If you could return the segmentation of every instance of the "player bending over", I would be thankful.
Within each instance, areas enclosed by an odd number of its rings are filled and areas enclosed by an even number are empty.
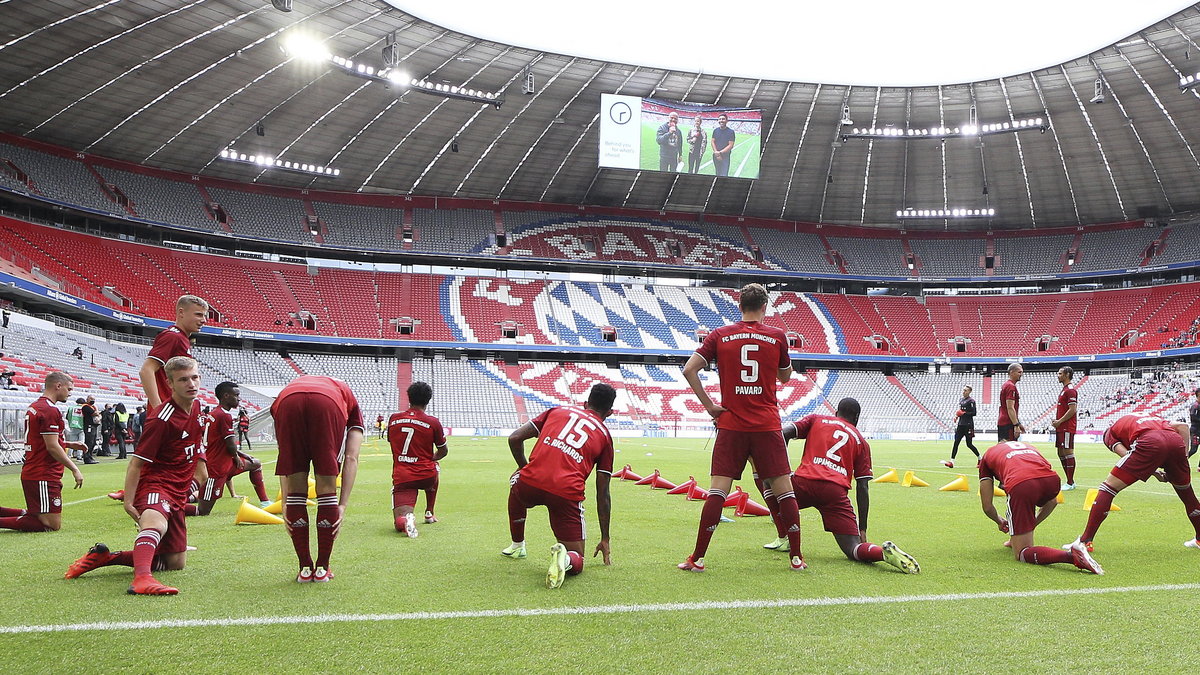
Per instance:
[[[97,544],[68,568],[65,578],[72,579],[99,567],[117,565],[134,567],[134,579],[126,592],[141,595],[175,595],[179,590],[159,583],[152,575],[152,571],[179,570],[185,567],[187,546],[186,525],[183,509],[195,470],[196,457],[203,445],[198,400],[200,378],[196,361],[182,356],[170,358],[162,368],[172,389],[172,395],[148,415],[141,438],[130,460],[125,479],[125,511],[137,522],[139,530],[132,551],[112,552],[102,543]]]
[[[332,551],[356,477],[360,450],[365,431],[363,417],[357,400],[346,382],[331,377],[305,375],[286,385],[272,405],[279,451],[276,472],[281,478],[282,490],[285,494],[284,520],[299,562],[298,583],[327,582],[334,578],[329,566]],[[315,475],[317,499],[316,525],[318,551],[315,562],[310,552],[307,501],[310,464]],[[337,478],[340,472],[342,479],[340,502],[337,492]]]
[[[739,300],[742,320],[712,331],[684,366],[683,373],[699,401],[716,423],[716,436],[712,455],[710,491],[702,510],[694,551],[678,568],[686,571],[701,572],[705,571],[704,556],[721,518],[721,513],[733,481],[741,477],[747,461],[751,461],[776,501],[777,525],[788,535],[791,570],[806,569],[800,550],[799,514],[789,477],[791,470],[779,419],[776,386],[790,380],[793,372],[783,330],[760,323],[767,313],[768,294],[760,284],[749,284],[741,289]],[[714,403],[699,380],[699,370],[714,364],[719,367],[721,405]]]
[[[409,538],[417,538],[414,510],[419,489],[426,491],[425,523],[437,522],[432,510],[439,479],[439,461],[448,455],[448,450],[443,428],[439,420],[425,412],[432,396],[432,386],[423,382],[414,382],[406,389],[410,406],[406,411],[393,414],[387,422],[387,437],[393,456],[393,485],[392,494],[394,523],[397,531],[406,533]]]
[[[1041,565],[1069,562],[1082,570],[1103,575],[1102,568],[1083,547],[1066,550],[1042,546],[1034,546],[1034,529],[1054,511],[1060,487],[1058,476],[1049,463],[1034,446],[1017,441],[1009,441],[994,445],[985,452],[979,463],[980,494],[983,513],[998,525],[1001,531],[1010,535],[1010,545],[1017,561]],[[1007,493],[1007,515],[1001,519],[993,503],[996,480]]]
[[[865,542],[869,505],[868,491],[872,473],[870,446],[856,427],[860,414],[860,404],[855,398],[843,398],[838,403],[836,417],[813,414],[783,425],[784,440],[805,439],[803,458],[790,479],[799,509],[815,507],[821,514],[825,530],[832,533],[841,550],[849,559],[869,563],[882,561],[908,574],[917,574],[921,570],[915,558],[901,550],[892,541],[885,541],[882,546]],[[853,474],[858,510],[857,522],[848,495]]]
[[[64,448],[82,451],[87,449],[83,443],[64,441],[65,427],[61,412],[54,404],[67,401],[72,388],[72,379],[64,373],[55,371],[46,375],[42,396],[30,405],[27,411],[26,451],[21,472],[21,481],[26,500],[26,509],[0,507],[0,528],[29,532],[57,531],[61,528],[62,494],[62,477],[64,467],[69,468],[74,478],[76,489],[82,487],[84,480],[82,473],[66,452]]]
[[[1104,434],[1104,444],[1120,457],[1110,474],[1099,486],[1098,495],[1091,508],[1085,529],[1078,539],[1068,545],[1073,550],[1091,550],[1094,537],[1105,518],[1116,495],[1134,482],[1146,480],[1152,475],[1173,486],[1194,529],[1194,537],[1184,542],[1185,547],[1200,549],[1200,504],[1192,488],[1186,450],[1190,434],[1186,424],[1174,424],[1157,416],[1130,414],[1119,418]]]
[[[198,505],[198,515],[208,515],[226,487],[231,481],[234,476],[248,472],[261,506],[270,505],[266,491],[260,462],[256,458],[238,451],[233,418],[229,411],[238,407],[240,400],[240,390],[237,384],[226,381],[217,385],[215,392],[218,402],[207,415],[205,457],[209,475],[203,486]]]
[[[599,383],[592,386],[585,407],[567,406],[550,408],[509,435],[508,444],[519,469],[512,476],[508,504],[509,521],[512,543],[500,553],[511,558],[526,558],[525,527],[528,510],[539,505],[547,506],[551,529],[557,541],[551,548],[551,561],[546,580],[547,588],[559,588],[566,577],[583,573],[586,538],[583,504],[586,480],[595,467],[597,508],[601,537],[592,556],[602,553],[605,566],[611,564],[610,531],[611,494],[609,489],[614,457],[613,442],[604,421],[610,414],[617,393],[609,384]],[[527,460],[523,443],[530,438],[538,438]]]

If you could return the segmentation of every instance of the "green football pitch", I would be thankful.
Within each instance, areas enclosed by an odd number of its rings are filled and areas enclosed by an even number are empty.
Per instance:
[[[760,149],[760,136],[742,133],[737,133],[734,147],[730,155],[731,159],[729,173],[729,177],[757,178],[759,173]],[[640,169],[654,171],[659,170],[659,147],[656,140],[657,127],[661,125],[643,122],[641,129]],[[703,156],[699,174],[711,176],[715,175],[710,141]],[[684,146],[685,154],[689,146],[686,144],[687,129],[682,129],[685,141]],[[683,157],[684,167],[682,174],[687,168],[686,153]],[[711,130],[707,131],[711,140]]]
[[[527,560],[507,560],[497,553],[508,543],[505,504],[512,461],[502,438],[455,438],[443,467],[437,524],[421,525],[418,539],[395,533],[390,514],[390,459],[379,440],[365,445],[360,478],[332,559],[337,578],[328,584],[295,585],[294,555],[281,525],[234,526],[237,501],[224,498],[209,517],[188,519],[192,552],[185,571],[160,573],[160,579],[182,590],[176,597],[127,596],[128,568],[105,568],[68,582],[61,577],[68,564],[96,541],[127,549],[135,531],[119,505],[103,496],[120,485],[124,463],[110,460],[89,468],[84,489],[65,491],[64,529],[47,535],[0,532],[0,672],[333,672],[626,671],[819,672],[1182,671],[1194,659],[1200,552],[1180,546],[1192,532],[1170,487],[1154,481],[1127,489],[1099,534],[1095,555],[1108,574],[1094,577],[1066,565],[1042,567],[1014,562],[1001,534],[981,513],[976,492],[938,492],[955,474],[939,465],[947,444],[882,441],[874,443],[876,471],[914,469],[931,487],[872,484],[869,540],[893,540],[920,561],[922,573],[907,576],[886,565],[846,561],[812,510],[801,513],[808,571],[791,573],[784,554],[761,549],[775,534],[768,518],[739,518],[718,528],[703,575],[675,570],[692,547],[701,504],[628,482],[613,483],[612,567],[588,556],[586,571],[552,592],[543,586],[551,537],[544,509],[530,512]],[[657,468],[675,483],[707,472],[708,453],[704,439],[618,440],[618,461],[645,475]],[[1056,547],[1077,537],[1086,519],[1080,488],[1038,529],[1038,543]],[[1093,444],[1079,448],[1081,488],[1096,485],[1111,467],[1113,455]],[[15,506],[22,500],[16,472],[0,469],[0,505]],[[589,482],[588,526],[598,535]],[[252,494],[247,478],[236,478],[238,493]],[[255,447],[257,456],[270,463],[273,452]]]

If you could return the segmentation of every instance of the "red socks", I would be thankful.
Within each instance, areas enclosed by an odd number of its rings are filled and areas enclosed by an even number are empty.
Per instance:
[[[778,529],[784,529],[789,541],[789,552],[792,557],[802,556],[800,543],[799,508],[793,492],[789,491],[777,497],[779,517]]]
[[[300,567],[314,567],[309,545],[309,527],[307,507],[307,493],[302,491],[297,493],[287,493],[283,515],[288,525],[289,531]]]
[[[1046,565],[1060,563],[1073,563],[1073,557],[1071,552],[1062,549],[1040,546],[1032,546],[1024,548],[1020,553],[1019,557],[1022,562],[1039,565]]]
[[[714,532],[720,522],[720,518],[725,501],[728,495],[724,492],[715,489],[710,491],[702,509],[696,544],[692,557],[693,561],[702,559],[706,552]]]
[[[132,559],[135,577],[146,576],[151,574],[153,563],[162,534],[155,529],[143,529],[139,533],[134,543],[134,547],[132,551]]]
[[[1092,541],[1100,526],[1107,516],[1113,500],[1117,493],[1105,483],[1101,483],[1098,489],[1098,494],[1091,508],[1084,532],[1079,538],[1084,543]]]
[[[0,517],[19,517],[26,514],[26,509],[21,509],[0,507]]]
[[[0,528],[20,531],[25,532],[41,532],[49,530],[35,515],[29,514],[20,516],[0,517]],[[6,509],[10,511],[15,509]]]
[[[573,551],[568,551],[567,554],[570,562],[570,566],[566,573],[569,576],[574,576],[582,573],[584,566],[584,558],[580,553]]]
[[[317,494],[317,518],[316,527],[318,543],[318,551],[316,561],[316,567],[329,568],[329,560],[337,533],[339,514],[338,499],[336,493]]]
[[[1074,476],[1076,468],[1076,459],[1074,453],[1060,458],[1065,475],[1067,484],[1075,484]]]
[[[261,469],[255,469],[250,472],[250,479],[260,502],[268,501],[268,495],[264,483],[262,471]]]
[[[186,504],[184,507],[184,515],[188,517],[195,516],[199,515],[199,508],[198,504]]]
[[[853,550],[853,556],[855,560],[870,563],[883,561],[883,549],[878,545],[867,543],[861,543]]]
[[[787,531],[782,525],[779,516],[778,502],[769,486],[768,487],[762,479],[755,475],[754,481],[763,497],[765,504],[770,512],[772,519],[777,531],[777,538],[783,538],[787,536]]]

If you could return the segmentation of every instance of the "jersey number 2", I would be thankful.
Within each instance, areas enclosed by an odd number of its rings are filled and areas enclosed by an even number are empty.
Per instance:
[[[827,457],[836,462],[841,463],[842,457],[837,452],[850,440],[850,436],[845,431],[839,430],[835,430],[832,435],[837,442],[827,451]]]

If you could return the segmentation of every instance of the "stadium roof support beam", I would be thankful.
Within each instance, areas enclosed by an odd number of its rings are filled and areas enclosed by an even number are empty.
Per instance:
[[[1108,95],[1114,103],[1131,130],[1155,178],[1157,185],[1166,205],[1169,210],[1174,210],[1157,168],[1138,130],[1134,120],[1128,113],[1123,103],[1113,88],[1108,85],[1107,79],[1098,64],[1089,55],[1088,59]]]
[[[944,140],[939,144],[941,167],[941,184],[943,196],[942,201],[943,205],[948,204],[949,200],[948,195],[948,184],[946,154],[946,145]],[[945,125],[945,114],[943,92],[943,88],[939,84],[938,90],[939,124],[944,127]]]
[[[981,192],[984,199],[984,206],[990,206],[990,191],[988,188],[988,179],[985,150],[985,139],[981,136],[977,138],[977,148],[979,155],[980,167],[982,184],[981,185]],[[978,103],[975,92],[975,83],[968,86],[972,109],[977,108]],[[948,200],[943,206],[948,206]]]
[[[834,136],[830,142],[830,153],[826,168],[826,179],[823,184],[822,189],[822,196],[818,216],[819,221],[824,222],[824,210],[827,199],[829,186],[832,182],[833,168],[835,161],[838,144],[835,142],[840,138],[841,132],[840,119],[834,130]],[[843,101],[843,110],[847,106],[853,87],[848,85]],[[872,125],[876,121],[873,116]]]
[[[769,143],[771,136],[777,125],[778,119],[792,88],[793,83],[789,82],[780,98],[779,103],[763,141],[762,150],[764,154]],[[746,194],[741,213],[744,216],[754,189],[759,182],[756,180],[751,182]]]
[[[822,85],[818,84],[813,93],[797,145],[796,151],[794,155],[793,162],[788,178],[788,182],[780,208],[779,216],[780,220],[784,218],[790,197],[793,181],[795,177],[800,154],[809,129],[816,103],[822,91]]]
[[[1024,187],[1026,192],[1031,224],[1036,228],[1037,220],[1027,168],[1024,157],[1020,134],[1014,134],[1013,136],[1016,146]],[[1013,108],[1011,100],[1008,93],[1008,87],[1003,77],[999,81],[1003,97],[1005,101],[1007,112],[1011,118],[1013,115]],[[984,202],[990,206],[990,194]],[[987,186],[986,175],[984,185]]]
[[[865,215],[868,196],[874,141],[873,139],[868,142],[866,158],[862,193],[860,217],[859,223],[865,224]],[[882,95],[882,88],[877,86],[876,90],[872,116],[872,123],[877,124],[879,106]]]
[[[1200,163],[1193,149],[1193,143],[1188,140],[1179,126],[1161,101],[1157,94],[1132,62],[1119,47],[1115,49],[1118,54],[1140,81],[1157,106],[1164,115],[1180,139],[1184,147],[1188,152],[1196,166],[1200,169]],[[1169,60],[1151,40],[1145,39],[1146,43],[1166,63],[1173,68]]]
[[[901,193],[900,197],[901,204],[908,204],[908,177],[909,145],[904,145],[902,165],[901,170]],[[907,127],[911,121],[912,97],[912,90],[908,88],[905,92],[905,123]]]
[[[1059,69],[1063,76],[1068,88],[1076,102],[1080,112],[1084,119],[1100,154],[1120,209],[1124,217],[1129,217],[1113,173],[1102,143],[1083,102],[1071,81],[1065,67],[1060,64]]]
[[[1072,203],[1073,211],[1076,218],[1076,224],[1082,224],[1082,218],[1079,211],[1078,202],[1069,171],[1051,112],[1046,105],[1045,96],[1035,72],[1030,74],[1031,80],[1038,95],[1042,108],[1046,111],[1047,121],[1060,161]]]
[[[37,34],[76,19],[100,10],[121,1],[119,0],[106,0],[106,1],[62,18],[24,34],[17,36],[0,46],[0,52]]]

